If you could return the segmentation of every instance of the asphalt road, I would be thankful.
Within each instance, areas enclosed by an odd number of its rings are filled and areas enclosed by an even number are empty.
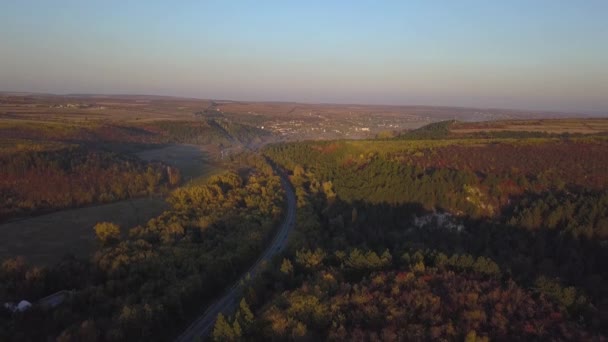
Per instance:
[[[295,195],[286,175],[279,171],[281,179],[282,186],[286,194],[287,210],[285,217],[279,228],[277,233],[272,242],[264,252],[245,274],[215,302],[207,309],[203,315],[199,317],[175,340],[181,342],[201,340],[205,338],[212,330],[216,319],[219,313],[230,314],[234,311],[240,299],[241,293],[240,284],[246,282],[247,277],[255,277],[262,269],[263,264],[279,253],[286,247],[289,234],[295,226],[296,200]]]

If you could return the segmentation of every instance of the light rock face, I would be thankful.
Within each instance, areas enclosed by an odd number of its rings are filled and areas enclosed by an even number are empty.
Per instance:
[[[418,228],[447,229],[446,230],[461,232],[464,230],[464,225],[457,223],[453,216],[448,213],[435,213],[423,216],[414,218],[414,226]]]

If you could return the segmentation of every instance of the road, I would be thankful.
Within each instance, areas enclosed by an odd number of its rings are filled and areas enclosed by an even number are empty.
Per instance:
[[[241,294],[240,283],[245,283],[248,277],[254,278],[262,269],[264,264],[280,252],[286,247],[288,240],[288,236],[295,226],[296,200],[294,192],[286,175],[278,170],[281,179],[281,183],[286,195],[287,209],[285,217],[272,242],[246,273],[241,276],[239,280],[205,311],[203,315],[197,318],[175,341],[184,342],[194,341],[200,338],[201,340],[209,334],[213,328],[216,319],[219,313],[231,314],[238,304]]]

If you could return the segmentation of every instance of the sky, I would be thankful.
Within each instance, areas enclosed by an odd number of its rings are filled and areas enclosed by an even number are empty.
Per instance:
[[[558,0],[512,1],[433,0],[415,1],[253,1],[62,1],[0,0],[0,91],[16,91],[56,93],[149,94],[215,99],[377,104],[442,105],[608,113],[608,0],[563,1]]]

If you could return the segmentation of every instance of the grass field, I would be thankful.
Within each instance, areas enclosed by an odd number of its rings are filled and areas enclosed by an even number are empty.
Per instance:
[[[54,263],[67,254],[71,254],[81,257],[85,257],[89,255],[96,243],[93,228],[96,223],[103,221],[111,221],[120,225],[123,229],[146,223],[149,219],[162,213],[167,208],[163,197],[151,197],[123,201],[109,204],[66,210],[31,218],[17,220],[0,225],[0,258],[13,257],[18,255],[24,256],[30,263],[48,265]]]

